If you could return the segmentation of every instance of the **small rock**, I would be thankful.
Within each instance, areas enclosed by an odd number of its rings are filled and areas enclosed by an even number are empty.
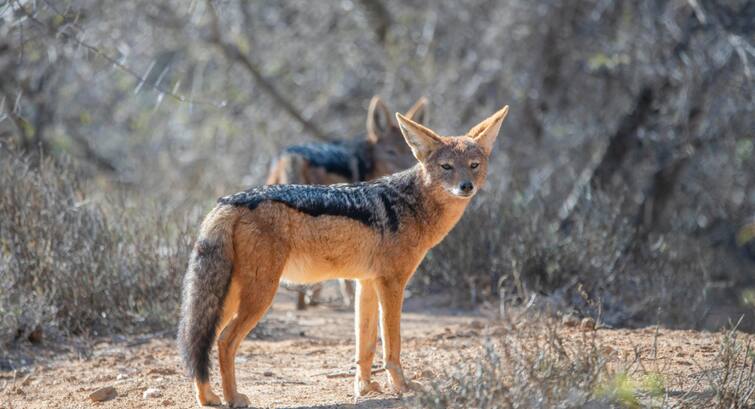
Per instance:
[[[113,380],[114,378],[112,375],[108,374],[102,374],[94,377],[93,381],[96,382],[107,382]],[[74,382],[78,379],[75,377],[69,377],[69,382]]]
[[[580,324],[580,326],[581,330],[586,331],[590,331],[595,329],[595,321],[593,318],[589,317],[584,317],[586,318],[583,318]]]
[[[95,402],[102,402],[110,400],[116,397],[117,395],[116,389],[112,386],[107,386],[98,389],[93,392],[89,395],[89,399]]]
[[[127,374],[121,373],[117,375],[116,378],[117,381],[122,381],[128,379],[129,376]]]
[[[162,401],[162,405],[165,406],[171,406],[175,403],[170,399],[166,399]]]
[[[579,324],[579,320],[574,315],[570,314],[567,314],[562,317],[562,323],[564,326],[571,327],[575,327]]]
[[[154,388],[147,388],[143,393],[143,398],[146,399],[158,398],[162,396],[162,393],[160,389]]]
[[[478,320],[474,320],[469,323],[469,324],[471,328],[479,330],[483,329],[485,326],[485,325],[482,321]]]
[[[263,371],[263,376],[268,377],[272,377],[274,375],[272,371],[265,371],[264,373]]]
[[[600,349],[603,354],[607,355],[611,355],[617,352],[616,351],[616,350],[610,346],[606,345],[602,345]]]
[[[435,375],[432,371],[428,369],[425,369],[420,371],[416,371],[413,379],[415,380],[424,379],[431,379],[435,377]]]
[[[148,374],[170,375],[176,374],[177,373],[175,369],[169,368],[153,368],[148,371]]]
[[[43,341],[43,331],[41,327],[36,327],[28,336],[28,340],[33,344],[37,344]]]

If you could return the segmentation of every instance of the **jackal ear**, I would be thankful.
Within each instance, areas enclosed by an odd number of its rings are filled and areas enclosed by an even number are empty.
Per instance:
[[[415,102],[415,104],[409,109],[405,115],[405,117],[417,123],[422,124],[427,124],[428,116],[428,108],[427,110],[428,99],[423,96]]]
[[[436,149],[442,145],[442,138],[431,130],[407,118],[400,113],[396,113],[396,117],[400,128],[407,143],[410,147],[414,156],[418,161],[422,162]]]
[[[468,131],[467,136],[468,136],[481,146],[486,155],[490,155],[501,126],[509,111],[509,106],[507,105],[500,110],[478,124]]]
[[[377,143],[387,132],[391,124],[390,112],[379,96],[373,96],[370,102],[367,120],[367,137],[370,142]]]

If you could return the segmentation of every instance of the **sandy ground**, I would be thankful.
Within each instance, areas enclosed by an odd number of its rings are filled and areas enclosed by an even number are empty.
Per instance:
[[[196,407],[190,384],[183,374],[171,334],[134,337],[121,337],[96,340],[89,343],[62,347],[36,346],[34,363],[23,370],[0,372],[0,408],[141,408],[146,407],[187,408]],[[323,305],[300,313],[294,310],[291,296],[282,291],[264,322],[241,346],[237,359],[237,377],[240,391],[248,395],[255,407],[298,408],[397,408],[406,406],[406,401],[388,393],[367,397],[354,404],[352,370],[354,349],[353,312]],[[482,312],[464,312],[430,305],[426,302],[408,299],[402,323],[403,344],[402,357],[406,373],[421,384],[432,382],[445,370],[460,365],[461,356],[474,356],[479,353],[483,339],[501,330],[496,321],[487,319]],[[664,373],[671,397],[704,387],[691,382],[702,369],[714,365],[721,334],[647,328],[635,330],[600,329],[592,332],[612,360],[611,364],[631,366],[639,354],[644,371]],[[118,395],[107,402],[93,403],[87,398],[91,392],[105,386],[114,386]],[[585,337],[585,333],[578,327],[563,326],[558,330],[565,339]],[[215,361],[212,381],[216,392],[220,392]],[[159,396],[144,398],[147,388],[158,388]],[[386,373],[377,373],[376,378],[387,389]]]

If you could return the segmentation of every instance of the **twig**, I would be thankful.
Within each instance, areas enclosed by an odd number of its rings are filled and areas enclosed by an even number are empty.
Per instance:
[[[251,74],[254,79],[263,90],[272,97],[275,102],[295,120],[301,124],[306,130],[318,139],[328,140],[325,134],[312,122],[304,118],[289,100],[288,101],[269,80],[265,78],[260,69],[241,51],[237,45],[226,41],[222,37],[219,26],[219,18],[211,0],[206,0],[207,7],[209,11],[211,22],[210,20],[211,36],[208,41],[221,49],[226,56],[230,59],[238,62]]]
[[[330,379],[339,378],[347,378],[352,377],[356,375],[356,368],[353,367],[348,370],[342,370],[326,373],[324,373],[325,377]],[[377,368],[373,367],[371,373],[373,374],[377,374],[385,371],[386,369],[381,367]]]
[[[31,13],[17,0],[12,0],[16,6],[28,19],[44,29],[47,35],[56,39],[60,38],[71,41],[100,57],[136,79],[140,85],[147,83],[146,78],[130,67],[120,62],[98,48],[88,43],[83,41],[75,35],[59,30],[52,28],[38,19]],[[187,102],[191,104],[204,105],[212,106],[216,108],[221,108],[225,106],[225,102],[218,102],[188,98],[184,95],[178,94],[168,89],[163,87],[158,83],[153,83],[149,86],[162,94],[169,96],[175,100],[181,102]],[[65,18],[65,16],[51,8],[58,16]]]

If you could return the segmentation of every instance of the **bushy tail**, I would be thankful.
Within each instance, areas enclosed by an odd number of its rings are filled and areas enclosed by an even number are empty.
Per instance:
[[[188,268],[183,281],[181,316],[179,324],[177,341],[181,355],[189,376],[205,382],[209,379],[210,356],[224,300],[230,280],[233,256],[232,235],[235,218],[228,217],[229,213],[222,208],[217,208],[205,219],[191,255]]]

